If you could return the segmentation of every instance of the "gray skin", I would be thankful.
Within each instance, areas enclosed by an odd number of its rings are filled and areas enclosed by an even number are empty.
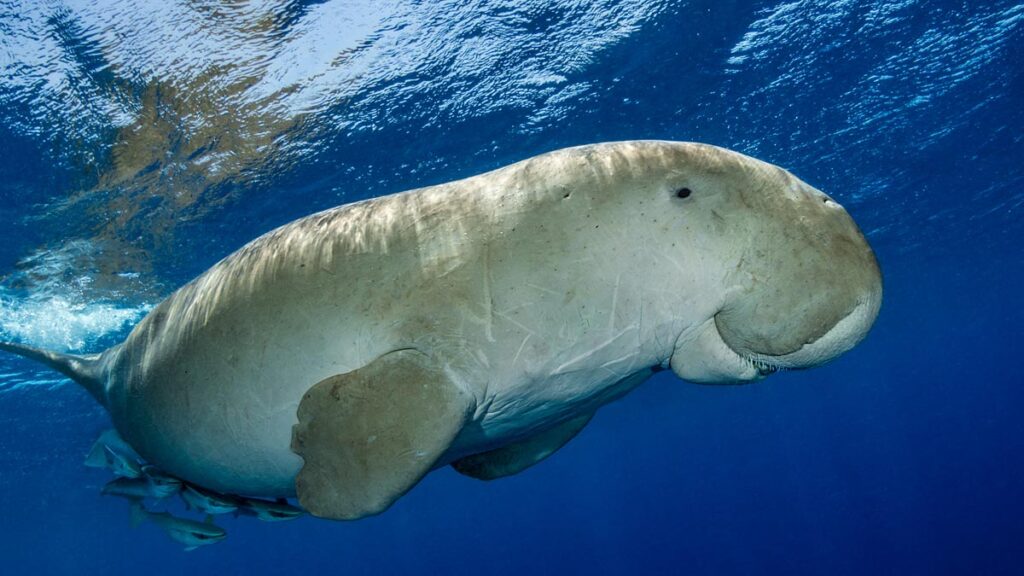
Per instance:
[[[141,321],[124,343],[92,357],[71,357],[9,344],[0,347],[47,362],[85,385],[108,410],[118,431],[146,460],[187,481],[223,493],[299,498],[313,514],[334,518],[356,518],[382,511],[430,470],[453,462],[459,472],[486,479],[513,474],[546,457],[578,433],[598,407],[623,395],[662,367],[693,383],[753,382],[780,368],[797,369],[819,365],[850,349],[866,335],[881,304],[881,276],[873,253],[847,212],[829,197],[776,166],[722,148],[690,143],[636,141],[576,147],[545,154],[472,178],[342,206],[292,222],[251,242],[169,297]],[[382,436],[388,455],[359,452],[378,438],[374,425],[406,432],[406,439]],[[407,400],[388,377],[422,384],[422,398]],[[323,493],[342,494],[346,484],[366,484],[364,492],[340,495],[344,503],[317,504]],[[412,471],[392,460],[403,450],[419,458]],[[407,446],[411,438],[426,438],[422,447]],[[346,459],[327,462],[341,451]]]

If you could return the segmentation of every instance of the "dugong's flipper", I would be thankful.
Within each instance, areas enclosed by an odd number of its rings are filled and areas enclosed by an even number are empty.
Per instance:
[[[298,408],[298,424],[293,427],[292,450],[305,460],[295,482],[299,501],[311,514],[332,519],[356,519],[382,512],[417,483],[435,464],[461,429],[471,408],[471,398],[458,387],[437,364],[426,355],[414,350],[406,349],[389,353],[358,370],[328,378],[314,385],[304,396]]]
[[[577,435],[593,417],[593,412],[573,419],[519,442],[493,450],[465,457],[453,463],[452,467],[462,474],[482,480],[490,480],[516,474],[548,457]]]

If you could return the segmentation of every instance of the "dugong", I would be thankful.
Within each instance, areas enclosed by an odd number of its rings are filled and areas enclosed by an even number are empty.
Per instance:
[[[581,146],[547,153],[475,177],[340,206],[291,222],[250,242],[157,305],[121,343],[97,355],[75,356],[5,343],[3,349],[45,362],[84,386],[109,412],[117,431],[146,461],[194,485],[226,494],[296,498],[314,516],[352,520],[384,511],[430,471],[449,464],[465,475],[487,480],[515,474],[547,457],[575,436],[601,406],[623,396],[659,370],[670,368],[679,378],[696,383],[757,382],[777,370],[822,365],[864,339],[878,313],[883,289],[875,255],[848,213],[833,199],[778,167],[716,146],[662,141],[632,141]]]

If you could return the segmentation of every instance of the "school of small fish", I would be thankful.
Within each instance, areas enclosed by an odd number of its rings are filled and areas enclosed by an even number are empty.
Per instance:
[[[304,511],[282,499],[274,501],[218,493],[184,481],[168,474],[149,464],[141,463],[141,459],[128,444],[121,439],[114,430],[107,430],[97,439],[85,460],[86,466],[109,469],[116,477],[102,488],[101,494],[127,498],[131,504],[131,522],[134,527],[146,520],[156,524],[172,539],[183,544],[187,552],[226,539],[227,531],[213,523],[214,516],[222,514],[247,515],[269,522],[291,520],[303,515]],[[148,510],[144,504],[147,499],[158,505],[176,495],[180,496],[187,510],[206,515],[202,522],[173,515],[169,512]]]

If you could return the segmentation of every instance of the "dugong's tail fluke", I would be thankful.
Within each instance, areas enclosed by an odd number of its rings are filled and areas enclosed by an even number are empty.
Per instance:
[[[9,352],[41,362],[69,377],[87,390],[102,404],[106,405],[103,382],[101,355],[97,354],[84,356],[60,353],[36,348],[20,344],[0,342],[0,350]]]

